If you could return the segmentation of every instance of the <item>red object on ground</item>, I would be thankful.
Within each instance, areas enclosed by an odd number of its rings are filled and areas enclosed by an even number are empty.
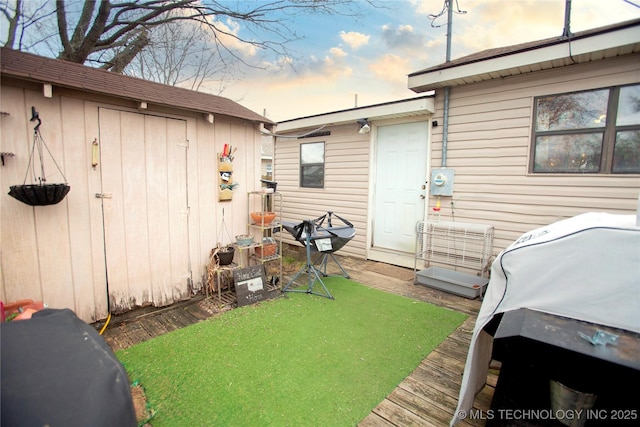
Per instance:
[[[25,313],[28,309],[30,313],[32,313],[44,309],[44,303],[41,301],[34,301],[30,299],[25,299],[6,304],[2,303],[2,310],[1,321],[4,322],[7,317],[15,313]],[[31,316],[18,316],[21,319],[28,318]]]

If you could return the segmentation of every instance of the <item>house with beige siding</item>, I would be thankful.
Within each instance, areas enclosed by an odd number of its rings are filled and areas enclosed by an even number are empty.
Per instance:
[[[348,217],[357,226],[358,234],[341,252],[355,256],[413,268],[417,221],[444,222],[494,227],[491,253],[495,255],[527,231],[569,217],[592,211],[620,214],[635,214],[640,188],[640,21],[633,21],[545,40],[484,51],[408,75],[408,88],[429,96],[396,104],[407,106],[422,102],[424,107],[398,114],[388,111],[377,118],[367,107],[277,123],[275,151],[274,178],[287,196],[283,204],[283,216],[289,220],[309,218],[328,209]],[[314,143],[323,145],[321,160],[305,169],[305,147]],[[321,165],[324,180],[311,189],[305,182],[305,172]],[[433,183],[442,171],[449,180],[450,194],[436,196]],[[368,118],[372,125],[369,134],[358,134],[357,119]],[[414,137],[422,142],[413,145]]]
[[[409,88],[418,93],[435,91],[436,112],[433,118],[444,125],[432,129],[432,167],[449,168],[456,172],[453,197],[442,198],[440,216],[444,220],[486,223],[495,226],[494,253],[498,253],[525,232],[553,222],[587,212],[607,212],[617,214],[632,214],[636,212],[640,186],[640,20],[623,23],[544,40],[484,51],[410,74],[408,80]],[[445,95],[448,90],[448,124],[444,123]],[[433,206],[437,200],[431,196],[428,205]]]
[[[274,176],[278,191],[283,193],[282,216],[284,220],[296,222],[316,218],[330,211],[352,223],[357,231],[355,237],[340,250],[340,254],[412,267],[414,263],[415,231],[416,222],[424,218],[427,193],[431,117],[434,112],[434,98],[428,94],[414,98],[278,122],[274,145]],[[297,245],[292,236],[285,236],[284,242]]]
[[[0,300],[7,302],[25,299],[41,301],[53,308],[71,308],[83,321],[92,322],[140,306],[164,306],[190,297],[203,288],[210,251],[218,244],[231,243],[225,232],[233,236],[245,232],[247,222],[247,191],[260,189],[260,130],[272,126],[269,120],[226,98],[159,84],[53,59],[44,58],[3,48],[0,53],[1,90],[0,119],[2,163],[0,169]],[[35,133],[32,106],[41,121],[39,133],[71,189],[60,203],[44,206],[28,205],[8,195],[10,187],[25,183]],[[226,145],[235,149],[232,177],[234,187],[230,199],[222,201],[217,158]],[[61,178],[47,156],[48,183]]]

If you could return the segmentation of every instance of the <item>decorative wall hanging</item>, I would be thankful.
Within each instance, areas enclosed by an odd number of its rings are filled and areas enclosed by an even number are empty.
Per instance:
[[[234,155],[238,147],[232,149],[231,145],[225,144],[222,153],[218,153],[219,163],[218,162],[219,180],[219,201],[228,201],[232,200],[233,190],[238,184],[233,181],[233,163]]]
[[[33,144],[23,184],[11,186],[8,194],[18,200],[30,206],[42,206],[56,204],[63,200],[70,188],[63,173],[46,144],[41,135],[39,129],[42,123],[37,112],[32,105],[32,116],[30,121],[37,121],[37,125],[34,127]],[[48,184],[44,166],[44,152],[45,148],[60,174],[64,180],[64,183],[52,184]],[[37,170],[36,158],[36,152],[39,160],[39,170]],[[27,184],[27,178],[31,173],[31,184]]]

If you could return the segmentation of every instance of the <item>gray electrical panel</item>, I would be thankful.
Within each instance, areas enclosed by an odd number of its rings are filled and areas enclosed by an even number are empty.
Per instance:
[[[431,176],[430,191],[430,196],[453,196],[454,170],[446,168],[437,168],[432,170]]]

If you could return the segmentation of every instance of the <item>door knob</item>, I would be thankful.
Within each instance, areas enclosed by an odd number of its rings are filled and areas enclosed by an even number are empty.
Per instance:
[[[421,194],[420,197],[421,199],[425,199],[425,195]]]

